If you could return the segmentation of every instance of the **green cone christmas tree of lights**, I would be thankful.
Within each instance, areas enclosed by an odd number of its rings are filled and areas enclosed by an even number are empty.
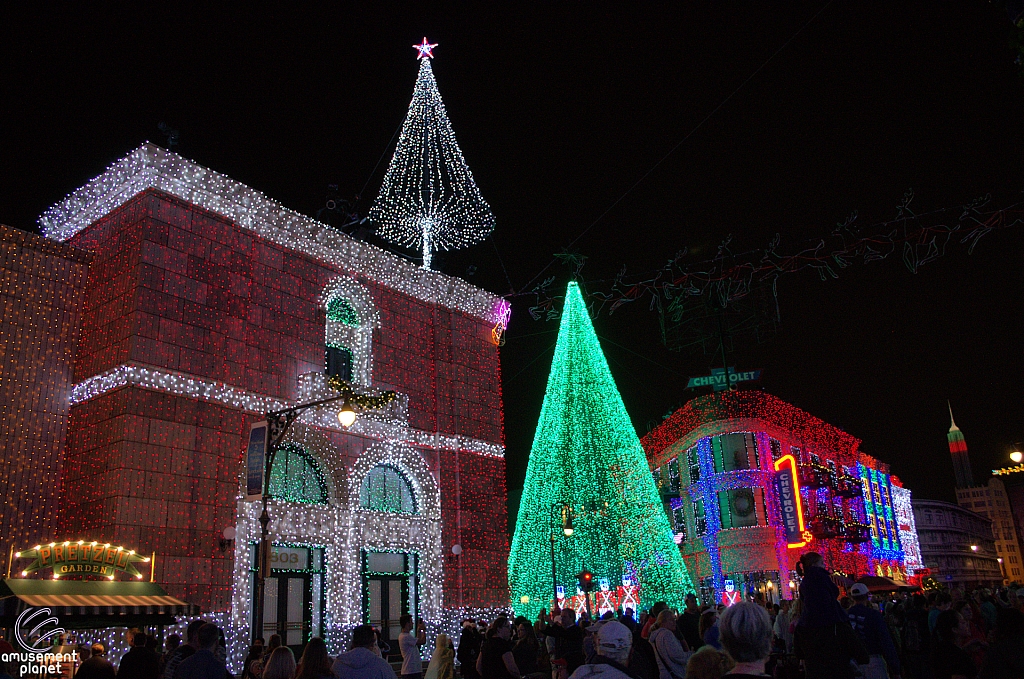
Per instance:
[[[684,593],[695,591],[687,574],[644,453],[611,374],[577,283],[568,286],[553,362],[529,460],[527,474],[509,560],[509,581],[512,606],[517,614],[533,618],[540,609],[548,607],[553,597],[551,538],[554,534],[556,580],[569,597],[576,594],[577,574],[586,569],[607,580],[613,590],[626,574],[639,584],[643,609],[660,600],[682,610]],[[564,506],[571,507],[573,535],[563,534]]]

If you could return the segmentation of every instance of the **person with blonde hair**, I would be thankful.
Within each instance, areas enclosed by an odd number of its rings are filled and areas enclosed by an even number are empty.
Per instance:
[[[268,658],[263,668],[262,679],[294,679],[296,671],[296,663],[293,652],[289,647],[283,645],[274,649]]]
[[[705,645],[692,655],[686,665],[686,679],[719,679],[735,665],[726,654],[709,646]]]
[[[686,675],[686,666],[692,654],[676,635],[676,614],[670,610],[664,610],[659,613],[648,639],[654,650],[659,673],[659,679],[684,679]]]
[[[438,633],[434,651],[425,674],[425,679],[454,679],[454,660],[455,652],[448,636],[443,633]]]

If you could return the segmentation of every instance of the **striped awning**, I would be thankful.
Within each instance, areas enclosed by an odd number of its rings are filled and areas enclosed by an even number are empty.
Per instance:
[[[35,595],[25,594],[17,597],[29,605],[40,607],[60,607],[71,608],[94,607],[188,607],[187,603],[169,596],[94,595],[54,594]]]
[[[66,617],[101,617],[105,619],[134,618],[141,616],[195,616],[200,612],[197,606],[168,595],[158,584],[143,582],[99,581],[70,581],[9,578],[0,581],[0,603],[5,617],[26,607],[45,607],[62,619]]]

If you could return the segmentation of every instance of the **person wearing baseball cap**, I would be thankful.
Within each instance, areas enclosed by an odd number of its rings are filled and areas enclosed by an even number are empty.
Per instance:
[[[626,668],[632,644],[632,634],[626,626],[615,620],[603,620],[586,629],[595,636],[596,655],[592,663],[582,664],[568,679],[632,679]]]
[[[870,659],[869,664],[858,666],[865,679],[888,679],[890,670],[894,679],[899,678],[900,668],[899,659],[887,626],[881,613],[870,606],[869,601],[870,594],[867,585],[857,582],[849,590],[855,604],[847,612],[852,627],[866,646]]]

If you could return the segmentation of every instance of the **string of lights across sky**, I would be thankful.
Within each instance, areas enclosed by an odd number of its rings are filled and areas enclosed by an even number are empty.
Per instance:
[[[946,254],[950,245],[964,245],[971,254],[981,238],[993,232],[1020,225],[1024,220],[1024,202],[998,209],[988,208],[988,195],[962,206],[917,214],[909,207],[914,193],[907,192],[898,206],[895,218],[866,228],[859,227],[855,212],[826,236],[803,242],[794,248],[784,248],[779,233],[763,247],[741,253],[731,252],[731,234],[719,246],[715,258],[687,263],[688,250],[680,250],[658,270],[629,275],[624,267],[612,280],[587,281],[586,301],[593,317],[605,310],[610,314],[628,304],[645,301],[649,309],[672,314],[685,300],[700,297],[712,297],[717,305],[724,308],[758,290],[769,289],[772,300],[776,300],[776,281],[781,275],[816,270],[821,280],[836,279],[841,271],[857,263],[867,264],[898,256],[911,273]],[[510,296],[536,297],[528,312],[536,320],[558,319],[562,298],[554,285],[557,276],[550,276],[530,289]],[[558,257],[574,268],[577,279],[586,257],[575,253],[561,253]]]

